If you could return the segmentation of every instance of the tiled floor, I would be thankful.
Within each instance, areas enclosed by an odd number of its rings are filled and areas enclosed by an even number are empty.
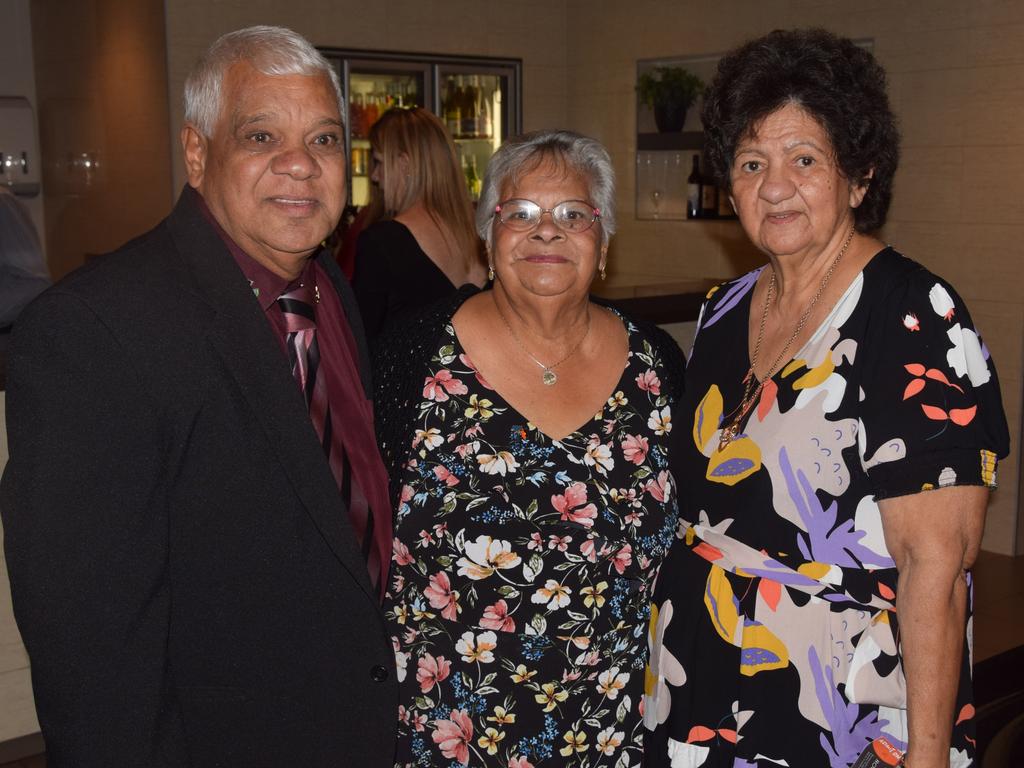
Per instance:
[[[1013,648],[1024,645],[1024,556],[1012,557],[982,552],[974,569],[975,587],[975,663],[983,661]],[[46,768],[45,756],[39,755],[3,765],[0,768]]]

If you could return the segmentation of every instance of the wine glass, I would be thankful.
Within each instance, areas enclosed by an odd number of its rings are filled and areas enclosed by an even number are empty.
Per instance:
[[[657,219],[660,215],[661,203],[664,196],[664,172],[659,174],[659,170],[664,171],[664,162],[659,163],[649,155],[646,158],[646,174],[650,185],[649,194],[652,202],[653,212],[653,218]]]

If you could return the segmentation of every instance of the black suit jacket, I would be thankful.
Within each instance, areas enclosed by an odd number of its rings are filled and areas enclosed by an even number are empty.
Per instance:
[[[239,268],[186,189],[170,217],[144,236],[69,276],[34,302],[15,326],[7,398],[10,457],[0,497],[15,612],[30,658],[38,713],[52,766],[392,766],[397,700],[394,657],[381,613],[337,488],[281,349]],[[334,262],[324,258],[357,338],[363,338],[353,298]],[[363,381],[370,392],[364,351]]]

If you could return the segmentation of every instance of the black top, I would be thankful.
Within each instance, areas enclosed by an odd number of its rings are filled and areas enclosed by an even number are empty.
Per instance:
[[[364,323],[367,338],[371,343],[384,329],[398,318],[405,317],[453,293],[457,288],[422,249],[409,229],[393,219],[375,223],[361,233],[357,241],[353,285]]]

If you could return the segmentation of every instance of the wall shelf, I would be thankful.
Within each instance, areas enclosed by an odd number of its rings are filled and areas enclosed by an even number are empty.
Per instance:
[[[703,133],[699,131],[685,131],[670,133],[646,132],[637,134],[637,151],[677,151],[690,150],[701,151],[703,147]]]

